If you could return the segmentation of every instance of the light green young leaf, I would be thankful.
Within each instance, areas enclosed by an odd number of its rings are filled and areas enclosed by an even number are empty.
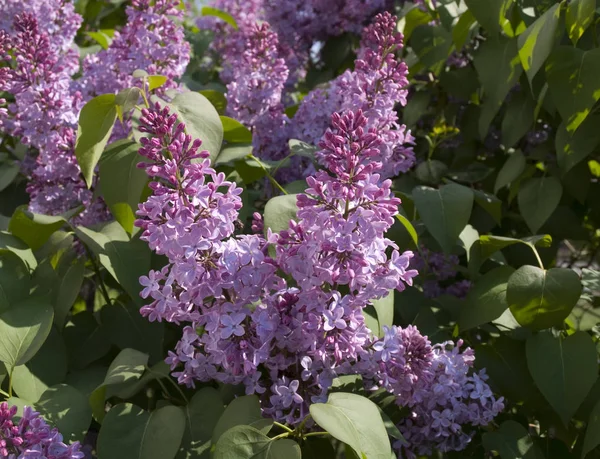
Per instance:
[[[80,112],[75,151],[76,157],[82,171],[82,174],[89,188],[91,186],[95,168],[108,141],[112,131],[114,123],[117,117],[116,102],[116,96],[113,94],[105,94],[96,97],[87,102]]]

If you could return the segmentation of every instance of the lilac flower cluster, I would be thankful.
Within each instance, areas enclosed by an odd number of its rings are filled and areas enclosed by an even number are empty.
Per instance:
[[[14,96],[14,102],[8,108],[8,113],[1,128],[10,135],[15,137],[38,152],[37,157],[28,156],[23,164],[23,170],[29,177],[30,211],[52,215],[61,214],[82,204],[86,208],[77,218],[79,224],[90,224],[108,219],[109,215],[101,199],[93,199],[93,190],[88,190],[81,177],[74,150],[78,114],[84,103],[92,97],[102,93],[112,93],[134,85],[132,72],[140,67],[151,74],[158,73],[169,77],[164,88],[175,88],[174,78],[181,76],[189,59],[189,45],[184,41],[183,30],[172,18],[181,16],[178,0],[134,0],[128,10],[128,23],[106,50],[86,58],[81,79],[72,79],[80,70],[78,54],[72,47],[75,34],[83,19],[74,12],[73,3],[63,0],[21,2],[15,0],[2,0],[6,10],[16,15],[13,23],[0,22],[5,42],[10,46],[11,54],[0,52],[0,59],[5,59],[9,66],[2,69],[2,88]],[[129,127],[125,125],[115,128],[114,139],[127,135]]]
[[[283,58],[278,53],[278,39],[276,34],[270,30],[268,23],[253,27],[249,35],[241,60],[233,70],[233,81],[227,85],[228,114],[232,116],[252,129],[254,150],[256,155],[268,159],[281,159],[282,154],[286,152],[285,146],[288,139],[286,126],[289,121],[285,115],[281,98],[285,83],[288,77],[288,69]]]
[[[10,82],[4,89],[15,98],[8,108],[8,115],[4,123],[3,130],[39,152],[37,159],[30,167],[31,181],[28,188],[31,197],[30,208],[36,213],[59,214],[83,202],[89,202],[92,196],[79,176],[79,168],[72,152],[74,134],[72,128],[77,122],[77,114],[82,104],[81,94],[72,90],[72,77],[79,67],[77,53],[71,49],[63,50],[64,46],[57,46],[49,32],[41,28],[37,18],[45,8],[40,5],[41,11],[22,12],[14,16],[13,24],[4,31],[11,51],[10,55],[4,55]],[[69,32],[70,36],[61,35],[61,39],[72,39],[82,19],[62,2],[58,2],[57,8],[64,6],[63,12],[52,15],[60,26],[58,33]],[[15,10],[19,4],[26,10],[39,3],[15,2],[10,2],[11,10]],[[44,25],[53,31],[57,26],[45,21]]]
[[[488,424],[504,409],[503,398],[496,399],[486,382],[488,378],[484,371],[473,372],[474,353],[469,347],[460,353],[461,340],[456,344],[449,342],[433,345],[414,327],[410,326],[404,329],[394,326],[385,330],[385,336],[371,345],[373,352],[366,361],[358,365],[366,381],[371,381],[375,388],[382,388],[395,395],[397,405],[410,408],[410,414],[399,423],[398,427],[405,439],[394,444],[401,457],[430,456],[434,449],[444,452],[463,450],[472,438],[473,430],[468,428]]]
[[[162,86],[161,90],[177,87],[176,79],[182,75],[189,61],[190,48],[184,37],[183,28],[176,22],[182,19],[182,10],[178,8],[180,0],[132,0],[131,5],[126,8],[127,23],[121,31],[117,31],[108,49],[86,56],[83,66],[84,76],[80,83],[81,90],[88,97],[106,93],[115,93],[126,88],[139,85],[132,75],[135,70],[140,69],[144,70],[149,74],[159,74],[167,77],[167,82]]]
[[[400,201],[391,194],[389,180],[382,181],[377,173],[382,164],[372,160],[381,141],[374,130],[365,129],[367,121],[360,111],[332,115],[333,124],[320,145],[327,169],[309,178],[307,193],[298,197],[298,221],[280,234],[233,236],[236,218],[241,207],[240,189],[210,168],[206,152],[198,153],[199,143],[193,143],[167,109],[157,106],[144,111],[142,131],[151,134],[139,152],[151,161],[142,165],[156,180],[151,186],[154,194],[140,206],[138,225],[144,230],[142,236],[156,252],[169,256],[169,265],[142,278],[142,296],[154,300],[141,311],[149,319],[186,323],[182,338],[168,359],[180,383],[194,385],[195,381],[217,380],[228,383],[245,383],[248,393],[262,394],[264,414],[295,424],[307,414],[309,403],[325,400],[335,375],[356,372],[351,363],[368,351],[369,331],[363,322],[362,309],[371,300],[388,294],[389,289],[403,289],[417,273],[408,268],[411,252],[399,253],[395,245],[383,235],[392,224]],[[267,244],[276,244],[276,258],[268,257]],[[277,271],[293,279],[290,285]],[[191,165],[190,158],[206,158]],[[386,256],[386,248],[392,249],[390,258]]]
[[[67,446],[63,441],[63,437],[56,428],[51,428],[38,413],[26,406],[23,411],[23,415],[17,423],[13,420],[17,412],[17,406],[10,407],[6,402],[1,402],[0,407],[0,458],[13,459],[83,459],[85,454],[80,451],[79,441]]]
[[[423,292],[427,298],[435,298],[445,294],[461,298],[465,297],[471,287],[471,282],[465,279],[457,280],[457,269],[460,261],[456,255],[449,255],[432,251],[422,246],[419,253],[411,260],[411,266],[419,272],[423,278]]]
[[[414,165],[415,159],[412,148],[406,145],[412,143],[414,139],[404,125],[399,124],[395,108],[396,104],[406,105],[407,87],[407,68],[404,62],[396,60],[394,52],[402,46],[402,35],[396,32],[396,18],[386,12],[376,16],[374,22],[364,30],[361,46],[353,71],[348,70],[330,83],[328,88],[315,91],[303,100],[293,120],[292,136],[310,143],[316,143],[321,136],[332,113],[347,110],[362,110],[368,121],[368,127],[376,129],[382,139],[375,159],[384,165],[380,173],[384,177],[391,177],[408,170]]]
[[[470,347],[461,352],[462,339],[455,345],[451,341],[432,346],[433,355],[426,376],[416,381],[412,389],[412,401],[407,404],[411,410],[410,415],[403,419],[398,426],[407,443],[399,441],[393,446],[405,452],[406,457],[429,456],[436,450],[443,452],[463,450],[471,440],[475,430],[467,428],[488,425],[504,408],[503,397],[496,399],[487,383],[488,377],[483,370],[476,372],[472,370],[475,357]]]

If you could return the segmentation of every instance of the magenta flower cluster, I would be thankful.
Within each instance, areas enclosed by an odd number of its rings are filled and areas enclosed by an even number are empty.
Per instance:
[[[86,208],[77,218],[79,224],[89,224],[108,219],[109,215],[101,199],[93,199],[93,190],[89,190],[81,177],[74,150],[78,114],[85,102],[96,95],[104,93],[115,93],[135,84],[132,74],[135,69],[142,69],[151,74],[159,73],[168,77],[165,88],[175,87],[174,79],[182,75],[189,58],[189,45],[185,42],[182,27],[175,22],[182,17],[177,0],[134,0],[127,9],[128,23],[115,37],[109,48],[95,55],[88,55],[81,70],[78,53],[73,49],[75,35],[83,20],[74,10],[73,4],[67,0],[33,1],[2,0],[2,11],[9,13],[0,20],[0,38],[7,53],[0,50],[0,57],[7,65],[0,70],[0,88],[13,96],[14,102],[0,112],[0,129],[33,149],[23,163],[23,171],[29,178],[30,210],[37,213],[53,215],[61,214],[82,204]],[[128,135],[128,126],[116,126],[114,139]],[[79,79],[73,79],[78,71],[83,73]]]
[[[425,427],[433,423],[420,412],[427,398],[416,389],[426,391],[445,381],[438,362],[446,358],[446,349],[434,347],[413,328],[388,330],[383,339],[373,338],[363,316],[363,308],[372,301],[411,284],[417,272],[409,267],[412,252],[401,253],[392,241],[385,238],[385,232],[392,226],[400,201],[390,191],[391,181],[380,179],[381,162],[377,160],[382,140],[376,128],[370,128],[361,110],[332,114],[331,125],[320,143],[319,159],[325,167],[307,179],[308,190],[297,197],[297,221],[291,221],[288,229],[277,234],[235,235],[236,222],[241,205],[241,189],[210,168],[208,153],[199,151],[200,142],[192,140],[170,109],[156,105],[142,112],[142,131],[148,134],[139,152],[148,160],[140,164],[152,178],[152,195],[139,207],[137,225],[143,229],[142,237],[155,252],[167,256],[170,264],[141,278],[142,296],[152,301],[140,311],[151,320],[164,320],[183,325],[182,338],[167,359],[179,383],[193,387],[198,380],[245,385],[247,394],[259,394],[264,415],[294,425],[304,420],[311,403],[325,401],[336,376],[360,373],[370,388],[382,387],[396,395],[399,404],[410,407]],[[476,402],[472,389],[464,388],[467,399],[456,396],[456,405]],[[478,422],[471,406],[466,408],[468,414],[456,419],[463,424]],[[500,409],[502,401],[493,410],[486,400],[480,401],[482,413]],[[255,214],[253,226],[257,232],[264,222]],[[472,354],[455,352],[457,361]],[[440,408],[452,402],[439,397]],[[275,245],[275,254],[272,258],[267,247]],[[420,444],[416,439],[409,448],[418,448]],[[460,369],[448,368],[445,374]]]
[[[63,441],[63,437],[56,428],[51,428],[38,413],[26,406],[21,417],[17,423],[14,419],[17,412],[17,406],[10,407],[6,402],[1,402],[0,407],[0,458],[7,459],[83,459],[85,454],[80,451],[79,441],[67,446]]]

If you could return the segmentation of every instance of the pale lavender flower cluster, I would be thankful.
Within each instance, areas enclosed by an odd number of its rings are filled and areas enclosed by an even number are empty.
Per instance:
[[[376,129],[382,139],[378,154],[373,158],[384,165],[380,173],[383,177],[391,177],[408,170],[414,165],[415,157],[411,147],[406,145],[413,143],[414,139],[404,125],[399,124],[395,108],[396,104],[406,105],[407,88],[408,84],[406,63],[397,60],[394,53],[397,49],[402,47],[402,35],[396,32],[396,18],[386,12],[376,16],[373,24],[365,28],[354,71],[348,70],[330,83],[328,88],[318,90],[303,100],[293,120],[292,137],[300,139],[313,144],[317,142],[326,126],[328,118],[332,113],[347,110],[362,110],[368,121],[367,127]]]
[[[84,459],[84,453],[80,451],[80,443],[76,442],[70,445],[66,445],[60,432],[55,428],[51,428],[40,415],[29,407],[24,408],[22,416],[17,423],[13,420],[18,410],[16,406],[9,407],[6,402],[1,402],[0,407],[0,458],[7,459]]]
[[[402,392],[398,394],[400,404],[410,407],[411,413],[399,423],[398,427],[407,442],[398,441],[394,446],[400,450],[406,458],[414,458],[421,456],[430,456],[434,450],[445,452],[463,450],[471,440],[474,433],[473,427],[488,425],[504,408],[504,397],[496,398],[487,383],[488,377],[484,370],[477,372],[473,371],[474,353],[469,347],[461,352],[462,339],[455,345],[451,341],[431,346],[432,355],[428,368],[424,375],[410,387],[410,399],[404,405]]]
[[[174,80],[182,75],[189,61],[190,48],[184,36],[183,29],[177,21],[182,19],[182,10],[178,8],[180,0],[132,0],[131,5],[126,8],[127,23],[122,30],[116,32],[108,49],[86,56],[83,66],[84,76],[80,83],[81,91],[89,97],[106,93],[115,93],[125,88],[140,85],[139,80],[135,80],[132,75],[135,70],[141,69],[150,74],[164,75],[168,78],[161,90],[178,87]]]
[[[277,35],[269,29],[268,23],[254,26],[249,34],[245,48],[241,58],[233,70],[233,79],[227,86],[228,114],[246,125],[252,130],[254,151],[257,156],[268,159],[280,159],[286,152],[286,145],[288,138],[286,126],[289,121],[284,113],[284,107],[281,99],[285,83],[288,77],[288,70],[284,59],[280,56]]]
[[[459,261],[458,256],[451,254],[449,255],[432,251],[423,246],[420,251],[411,261],[411,266],[418,271],[424,280],[422,285],[425,296],[429,298],[436,298],[442,295],[446,294],[460,298],[464,298],[471,287],[471,282],[465,279],[459,280],[456,279],[458,271]]]

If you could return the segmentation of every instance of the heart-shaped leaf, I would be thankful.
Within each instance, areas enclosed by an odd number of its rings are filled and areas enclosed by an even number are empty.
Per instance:
[[[527,265],[520,268],[510,276],[506,293],[506,299],[513,315],[520,324],[536,330],[540,330],[556,326],[561,326],[576,304],[581,294],[582,286],[578,276],[574,271],[564,268],[553,268],[547,271],[537,267]]]
[[[597,354],[594,342],[590,336],[584,332],[578,332],[566,338],[554,337],[551,332],[545,331],[532,336],[527,340],[526,351],[528,366],[533,379],[546,399],[559,415],[565,426],[581,404],[596,381],[598,376],[598,369]]]

